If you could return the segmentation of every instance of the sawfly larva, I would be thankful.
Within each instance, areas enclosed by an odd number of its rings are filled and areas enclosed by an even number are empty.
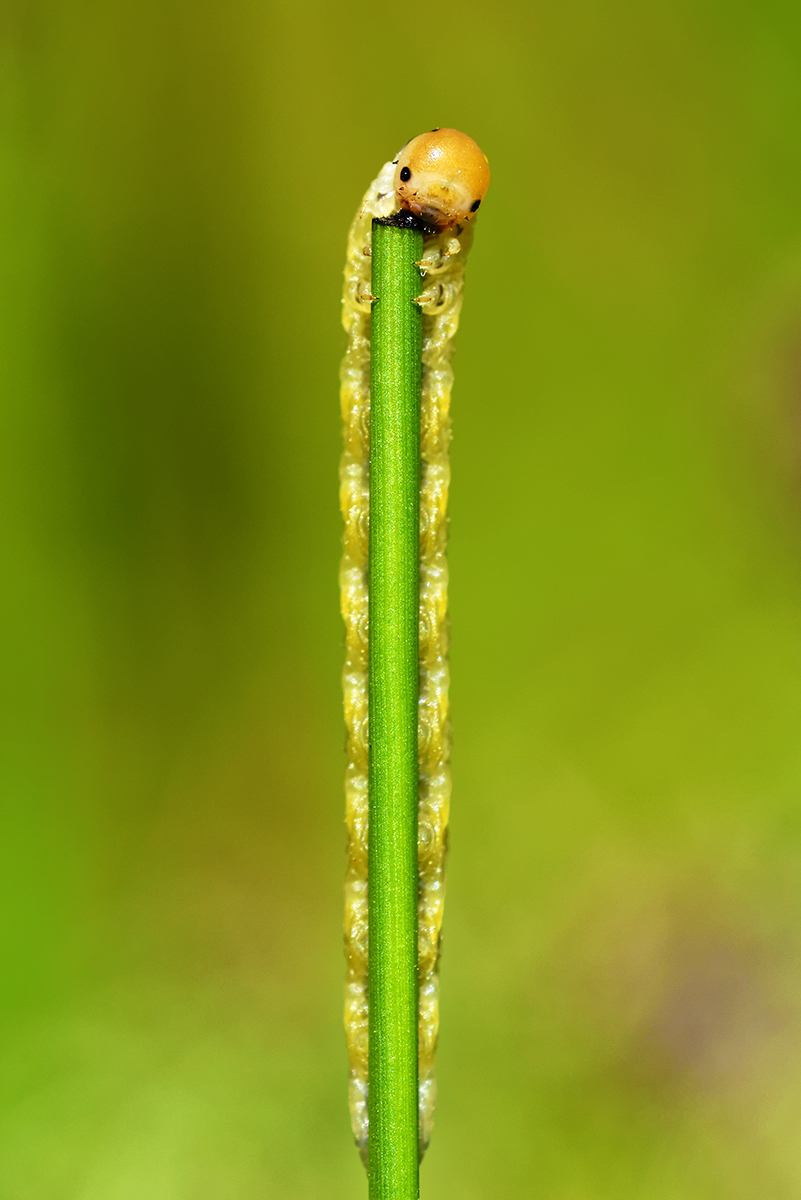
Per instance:
[[[342,612],[346,629],[346,657],[343,675],[344,704],[347,733],[346,819],[349,838],[345,922],[347,972],[345,1018],[350,1070],[349,1095],[353,1134],[366,1165],[368,1142],[368,594],[370,409],[371,237],[373,220],[406,210],[426,233],[422,259],[423,291],[418,301],[423,313],[420,492],[418,768],[418,962],[419,1150],[421,1157],[430,1139],[435,1099],[434,1060],[438,1029],[438,965],[444,894],[444,866],[450,793],[450,756],[446,533],[446,512],[449,482],[451,351],[461,308],[465,261],[472,239],[474,218],[489,185],[490,173],[485,156],[469,137],[453,129],[439,129],[419,136],[404,146],[395,161],[386,163],[367,191],[349,232],[343,301],[343,323],[349,339],[341,370],[341,400],[345,442],[340,469],[340,499],[345,528],[340,577]]]

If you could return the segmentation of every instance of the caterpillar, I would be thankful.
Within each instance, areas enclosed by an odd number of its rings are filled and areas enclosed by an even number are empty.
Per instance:
[[[418,301],[423,314],[420,487],[418,771],[418,1133],[420,1157],[429,1144],[436,1095],[434,1061],[438,1032],[439,955],[444,895],[444,872],[451,787],[446,544],[452,371],[449,360],[461,310],[465,262],[473,237],[473,220],[489,184],[489,166],[475,142],[455,129],[437,129],[413,139],[384,167],[367,191],[349,232],[343,294],[343,323],[348,340],[340,374],[344,446],[340,466],[340,501],[344,524],[344,548],[340,571],[341,608],[346,630],[343,684],[347,758],[345,787],[348,862],[345,886],[346,1032],[349,1061],[349,1104],[353,1135],[366,1166],[368,1149],[368,600],[370,416],[371,220],[404,211],[426,232],[420,267],[424,287]]]

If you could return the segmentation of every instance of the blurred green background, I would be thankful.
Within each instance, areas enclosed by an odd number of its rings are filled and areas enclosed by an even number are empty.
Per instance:
[[[494,176],[473,252],[456,360],[452,509],[454,785],[436,1131],[421,1173],[425,1200],[687,1200],[799,1196],[801,1181],[801,19],[797,5],[776,0],[470,2],[453,9],[251,0],[6,0],[0,19],[0,368],[2,677],[0,1195],[6,1200],[338,1200],[367,1194],[347,1121],[342,1007],[341,884],[344,868],[337,509],[339,296],[347,228],[366,185],[404,140],[437,124],[466,129],[489,155]]]

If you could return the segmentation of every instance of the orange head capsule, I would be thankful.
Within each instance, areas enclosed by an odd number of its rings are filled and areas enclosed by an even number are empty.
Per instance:
[[[454,129],[442,128],[417,136],[404,146],[397,158],[394,185],[399,205],[427,225],[442,230],[470,220],[478,210],[489,186],[490,171],[486,157],[470,137]]]

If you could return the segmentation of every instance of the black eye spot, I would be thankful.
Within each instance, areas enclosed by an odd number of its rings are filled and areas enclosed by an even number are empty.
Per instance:
[[[470,210],[473,213],[477,211],[481,204],[481,200],[477,199],[472,203]]]
[[[407,167],[402,167],[400,174],[400,178],[402,182],[408,182],[411,177],[411,170]]]

